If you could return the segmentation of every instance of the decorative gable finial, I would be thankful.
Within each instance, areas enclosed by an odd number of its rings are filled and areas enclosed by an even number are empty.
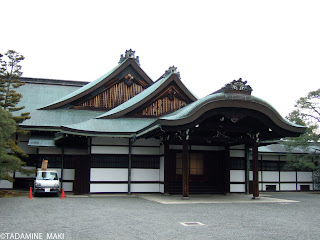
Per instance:
[[[251,95],[252,89],[250,85],[247,85],[247,81],[242,81],[242,80],[240,77],[239,80],[234,80],[230,83],[225,85],[223,88],[224,92],[227,93],[238,93],[240,92],[244,94]]]
[[[139,56],[135,57],[135,50],[134,52],[131,48],[130,50],[126,50],[125,55],[125,56],[122,54],[121,53],[120,59],[118,63],[119,64],[123,62],[127,59],[129,58],[133,58],[138,65],[140,65],[139,58]]]
[[[180,72],[177,71],[177,67],[173,66],[170,66],[172,67],[168,67],[170,68],[164,72],[166,73],[162,76],[165,77],[172,73],[177,75],[179,78],[180,80],[181,76],[180,78]]]

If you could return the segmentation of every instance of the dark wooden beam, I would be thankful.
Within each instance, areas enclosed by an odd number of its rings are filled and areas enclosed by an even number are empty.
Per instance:
[[[246,188],[245,190],[246,194],[249,194],[250,188],[250,182],[249,178],[250,168],[249,149],[249,145],[247,144],[245,144],[245,169],[246,167],[245,174],[245,188]]]
[[[259,184],[258,167],[258,142],[255,138],[252,145],[252,153],[253,171],[253,199],[259,199]]]
[[[225,194],[230,193],[230,149],[229,145],[226,144],[225,147],[225,159],[224,164],[225,168],[224,181],[224,192]]]
[[[169,143],[170,142],[166,141],[164,143],[164,194],[168,194],[169,192],[168,193],[169,177]]]
[[[183,142],[182,159],[182,176],[183,194],[183,198],[188,199],[189,195],[189,148],[188,139],[187,141],[186,136],[184,136],[183,138]]]
[[[128,193],[130,196],[131,192],[131,181],[132,165],[132,147],[133,141],[130,137],[129,140],[129,152],[128,156],[129,154],[128,163]]]

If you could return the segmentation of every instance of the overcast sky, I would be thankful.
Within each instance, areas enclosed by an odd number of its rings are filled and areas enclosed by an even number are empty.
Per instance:
[[[286,116],[293,108],[295,101],[309,92],[320,88],[320,13],[320,0],[278,0],[260,1],[256,0],[192,1],[165,0],[159,1],[94,1],[73,1],[69,0],[59,1],[29,1],[0,0],[1,16],[0,52],[4,53],[10,48],[24,55],[25,59],[22,64],[23,76],[28,77],[88,81],[93,81],[116,66],[122,54],[131,47],[139,57],[142,69],[155,81],[159,77],[172,65],[177,66],[183,82],[199,99],[215,91],[235,79],[247,80],[253,90],[252,94],[265,100],[275,107],[282,116]]]

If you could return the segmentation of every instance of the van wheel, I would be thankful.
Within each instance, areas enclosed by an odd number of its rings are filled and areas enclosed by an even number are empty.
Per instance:
[[[38,193],[36,192],[34,192],[34,197],[38,197]]]

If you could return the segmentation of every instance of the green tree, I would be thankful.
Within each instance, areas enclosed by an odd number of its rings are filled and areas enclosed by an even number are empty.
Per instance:
[[[295,105],[295,109],[289,114],[287,118],[291,121],[297,124],[306,126],[307,128],[305,133],[300,136],[296,138],[287,138],[285,142],[286,147],[289,152],[287,157],[288,161],[284,168],[284,169],[289,170],[315,171],[319,171],[319,158],[320,150],[319,139],[320,109],[320,89],[310,92],[306,97],[302,97],[297,101]],[[303,155],[295,155],[292,153],[294,149],[300,151]]]
[[[14,154],[12,154],[7,150],[11,147],[7,144],[11,144],[12,139],[11,138],[14,133],[15,133],[16,129],[16,123],[13,119],[11,114],[7,111],[0,107],[0,179],[4,179],[6,180],[13,181],[14,180],[10,174],[10,172],[12,176],[15,171],[27,174],[31,172],[22,168],[25,163],[18,157]]]
[[[25,106],[16,107],[23,95],[14,90],[21,86],[25,84],[19,81],[19,79],[22,75],[21,67],[20,62],[24,60],[24,56],[20,54],[13,50],[8,50],[3,56],[0,52],[0,106],[6,110],[10,112],[14,112],[22,110]],[[20,116],[14,115],[13,117],[17,124],[21,123],[25,120],[30,118],[29,113],[20,113]],[[18,133],[22,130],[17,128]]]
[[[17,105],[22,97],[22,95],[14,90],[23,85],[19,80],[22,74],[20,62],[25,59],[23,56],[13,50],[8,50],[4,55],[0,54],[0,100],[1,116],[7,124],[4,126],[11,126],[13,120],[16,123],[13,132],[11,127],[7,127],[10,129],[11,135],[16,134],[25,134],[28,132],[22,130],[18,125],[30,117],[28,113],[13,114],[23,109],[23,106],[17,108]],[[24,162],[19,159],[27,157],[29,156],[24,153],[18,145],[17,146],[18,141],[14,140],[10,137],[8,138],[6,133],[2,132],[6,129],[1,128],[2,141],[1,146],[1,159],[0,166],[1,178],[13,181],[9,174],[17,170],[26,174],[31,172],[23,169]],[[12,121],[8,120],[10,117]]]

